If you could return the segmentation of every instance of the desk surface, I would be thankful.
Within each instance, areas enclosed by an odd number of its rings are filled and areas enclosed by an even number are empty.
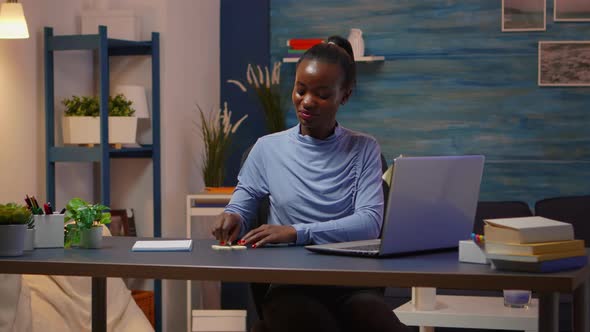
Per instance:
[[[102,249],[38,249],[18,257],[0,257],[0,273],[68,275],[104,277],[124,277],[199,280],[210,280],[328,285],[422,287],[473,289],[501,289],[512,288],[545,291],[572,292],[590,275],[589,266],[577,270],[557,273],[541,274],[495,271],[486,265],[463,263],[458,262],[458,253],[454,251],[390,258],[366,258],[323,255],[310,252],[301,247],[281,247],[261,248],[236,251],[217,251],[210,249],[214,241],[201,240],[193,241],[193,252],[132,252],[131,247],[138,238],[120,237],[106,237]]]

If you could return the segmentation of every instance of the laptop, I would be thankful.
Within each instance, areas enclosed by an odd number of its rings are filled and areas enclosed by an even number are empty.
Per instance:
[[[465,156],[401,157],[395,159],[391,180],[381,238],[372,240],[346,242],[306,246],[305,248],[314,252],[330,254],[379,257],[457,247],[460,240],[468,239],[472,231],[484,164],[484,156],[478,155]]]

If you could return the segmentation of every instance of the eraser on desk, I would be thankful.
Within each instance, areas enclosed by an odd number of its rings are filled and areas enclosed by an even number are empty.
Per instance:
[[[486,256],[483,248],[478,245],[478,244],[471,240],[463,240],[459,242],[459,261],[462,262],[474,263],[483,264],[488,264],[490,263]]]

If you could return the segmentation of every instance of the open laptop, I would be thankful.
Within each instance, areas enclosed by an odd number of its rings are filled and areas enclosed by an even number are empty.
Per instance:
[[[383,256],[457,247],[460,240],[468,239],[472,231],[485,158],[480,155],[467,156],[407,157],[395,158],[381,239],[305,246],[308,250],[320,253],[361,256]]]

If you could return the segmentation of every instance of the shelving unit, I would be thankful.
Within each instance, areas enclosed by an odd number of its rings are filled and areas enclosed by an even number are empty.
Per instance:
[[[186,208],[186,234],[187,238],[199,239],[200,238],[211,238],[210,231],[214,218],[224,211],[224,207],[228,204],[231,198],[231,194],[216,194],[202,193],[200,194],[187,195]],[[198,286],[200,299],[200,306],[217,302],[221,306],[221,286],[219,282],[215,281],[201,281]],[[193,281],[188,280],[187,283],[187,306],[186,310],[187,328],[187,332],[201,331],[203,330],[195,329],[196,323],[194,315],[199,315],[198,311],[193,311]],[[215,321],[216,326],[220,328],[224,322],[223,312],[229,312],[226,310],[219,310],[217,316],[209,318]],[[192,217],[200,217],[199,220],[193,223]],[[218,299],[209,298],[205,299],[206,296],[213,296]],[[234,331],[234,329],[223,329],[223,331]]]
[[[112,39],[107,38],[107,26],[99,26],[98,34],[84,35],[66,35],[54,36],[52,27],[45,27],[44,32],[45,90],[46,130],[46,191],[47,199],[55,207],[55,167],[57,162],[97,162],[100,167],[100,196],[102,204],[110,206],[110,158],[142,158],[151,159],[153,164],[153,231],[154,237],[161,237],[161,178],[160,117],[160,72],[159,33],[153,32],[149,41],[132,41]],[[100,145],[92,148],[71,146],[55,146],[55,132],[54,55],[55,51],[82,50],[97,51],[99,75]],[[151,56],[152,64],[152,112],[151,116],[152,132],[152,144],[138,147],[115,149],[108,144],[108,108],[109,86],[109,56],[133,56],[135,55],[146,55]],[[161,280],[156,280],[154,285],[155,301],[156,331],[161,331]]]
[[[382,56],[365,56],[354,59],[357,62],[369,62],[384,61],[386,57]],[[294,58],[288,57],[290,58],[283,58],[283,62],[286,63],[295,63],[300,59],[298,58]]]

